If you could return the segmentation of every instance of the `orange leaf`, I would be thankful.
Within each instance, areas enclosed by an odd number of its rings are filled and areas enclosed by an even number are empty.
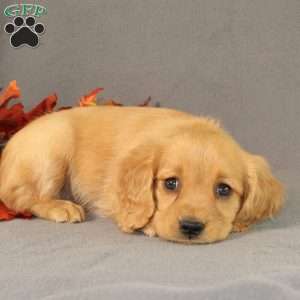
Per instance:
[[[95,89],[86,95],[80,98],[79,105],[80,106],[93,106],[97,105],[96,100],[97,102],[96,98],[97,94],[103,91],[105,89],[101,88],[97,88]]]
[[[0,105],[1,107],[5,107],[8,102],[13,98],[17,98],[20,97],[20,90],[17,84],[16,80],[14,80],[9,83],[9,84],[0,95]]]

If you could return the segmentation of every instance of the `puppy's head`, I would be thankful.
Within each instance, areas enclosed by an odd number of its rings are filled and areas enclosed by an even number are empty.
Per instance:
[[[264,159],[247,153],[240,148],[236,142],[215,123],[207,120],[203,120],[182,127],[162,138],[160,142],[136,147],[125,161],[121,175],[122,200],[128,207],[122,210],[122,226],[131,230],[144,228],[146,233],[155,234],[169,240],[188,243],[207,243],[225,239],[232,230],[242,230],[251,224],[265,218],[273,216],[281,207],[282,199],[282,189],[280,184],[272,175]]]

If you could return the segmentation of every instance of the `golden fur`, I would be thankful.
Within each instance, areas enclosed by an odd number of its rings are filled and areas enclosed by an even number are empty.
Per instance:
[[[241,231],[246,229],[250,224],[274,215],[282,205],[282,185],[273,177],[265,160],[261,157],[252,155],[244,150],[212,119],[198,117],[168,109],[127,107],[90,107],[88,108],[76,108],[50,114],[34,121],[16,134],[5,147],[1,160],[0,175],[0,198],[10,208],[19,212],[27,211],[39,217],[58,222],[81,222],[85,219],[84,207],[90,207],[103,215],[111,217],[125,233],[140,230],[151,236],[155,235],[170,240],[191,243],[206,243],[225,239],[232,230]],[[190,239],[181,233],[178,224],[184,218],[199,220],[205,224],[205,229],[196,238]],[[216,197],[215,186],[220,182],[228,184],[232,189],[231,195],[225,199]],[[164,179],[174,176],[180,180],[180,187],[175,191],[166,190]],[[62,191],[68,187],[77,204],[62,198]]]

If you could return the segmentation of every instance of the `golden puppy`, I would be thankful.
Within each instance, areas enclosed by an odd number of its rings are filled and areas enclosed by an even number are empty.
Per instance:
[[[139,229],[152,236],[156,235],[169,240],[192,243],[206,243],[225,239],[232,230],[244,230],[252,223],[274,215],[282,206],[282,186],[273,176],[264,158],[247,153],[212,119],[198,117],[168,109],[132,107],[88,107],[61,111],[39,118],[17,133],[5,147],[1,161],[0,174],[0,197],[8,207],[18,212],[27,211],[38,217],[60,222],[82,222],[85,216],[83,207],[92,207],[103,215],[113,218],[123,232],[132,232]],[[63,199],[62,192],[65,188],[70,190],[77,204]]]

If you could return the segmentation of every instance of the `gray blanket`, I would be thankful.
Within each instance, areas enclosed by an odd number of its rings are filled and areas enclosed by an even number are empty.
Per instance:
[[[202,1],[184,0],[87,0],[39,1],[47,10],[47,14],[36,18],[36,22],[44,23],[45,32],[39,35],[39,45],[35,49],[25,46],[14,49],[9,42],[11,35],[3,31],[4,24],[13,22],[13,18],[4,16],[2,12],[7,5],[14,4],[12,0],[0,0],[0,87],[16,78],[22,90],[22,100],[27,110],[50,93],[57,92],[60,105],[74,105],[81,95],[98,86],[105,87],[104,96],[128,104],[140,103],[149,96],[163,105],[198,114],[216,116],[247,150],[264,155],[270,162],[275,172],[285,184],[287,197],[285,208],[278,218],[259,224],[244,234],[234,234],[226,241],[209,245],[187,246],[146,237],[140,234],[128,235],[121,233],[109,219],[91,217],[86,223],[71,225],[53,223],[37,219],[29,220],[16,220],[0,223],[0,299],[136,299],[140,300],[159,299],[300,299],[300,204],[299,200],[300,154],[299,120],[300,110],[300,45],[299,22],[300,0],[258,0],[223,1],[213,0]]]

